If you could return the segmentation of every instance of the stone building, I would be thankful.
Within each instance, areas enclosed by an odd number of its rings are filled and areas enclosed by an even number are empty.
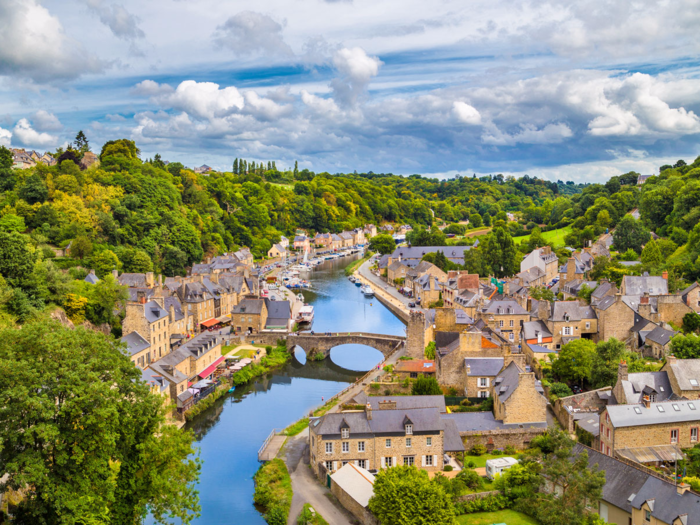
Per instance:
[[[556,301],[553,306],[553,310],[550,318],[547,323],[548,328],[552,335],[552,344],[555,349],[559,349],[565,344],[575,339],[586,338],[595,340],[598,329],[598,319],[593,308],[586,305],[581,305],[575,301]]]
[[[378,521],[368,509],[368,503],[374,493],[373,489],[374,477],[369,471],[358,466],[354,463],[348,463],[330,476],[330,491],[337,498],[341,505],[351,513],[358,520],[361,525],[378,525]]]
[[[455,425],[442,419],[440,409],[432,407],[423,408],[424,401],[419,399],[414,403],[412,398],[424,396],[406,396],[404,400],[382,399],[374,406],[368,401],[363,411],[332,413],[310,420],[309,431],[310,461],[313,472],[321,479],[350,463],[368,470],[384,469],[399,465],[413,465],[424,470],[436,472],[443,470],[445,452],[457,452],[465,450]]]
[[[690,308],[697,313],[700,313],[700,285],[696,282],[680,292],[679,293],[686,305]]]
[[[449,271],[445,279],[442,280],[443,284],[442,294],[445,307],[452,307],[456,305],[455,298],[465,291],[469,292],[473,295],[478,295],[480,290],[479,283],[479,276],[476,274],[470,274],[466,271]]]
[[[623,276],[620,290],[622,295],[637,296],[641,296],[646,294],[650,296],[664,295],[668,295],[667,271],[661,276],[650,276],[646,275],[638,276],[627,275]]]
[[[678,359],[673,356],[666,356],[666,364],[662,367],[661,371],[667,373],[673,390],[676,395],[688,399],[695,400],[700,399],[700,359]]]
[[[499,331],[512,344],[516,345],[520,344],[520,336],[523,323],[530,321],[531,317],[528,311],[515,301],[511,300],[494,300],[477,312],[477,317],[485,322],[491,329]]]
[[[396,283],[400,282],[405,279],[408,273],[409,267],[404,264],[400,261],[395,261],[387,266],[387,281],[390,283]]]
[[[402,380],[408,378],[414,379],[420,377],[435,377],[436,373],[435,361],[433,360],[411,359],[413,360],[398,360],[394,367],[394,373]]]
[[[559,289],[563,289],[563,286],[568,282],[576,279],[587,280],[588,274],[593,267],[594,258],[591,254],[584,250],[574,252],[564,265],[559,270],[559,275],[560,279],[559,284]]]
[[[286,257],[286,249],[276,242],[268,251],[267,256],[270,258],[282,258]]]
[[[545,284],[550,282],[558,275],[559,261],[557,256],[548,245],[534,250],[523,259],[520,264],[520,271],[524,272],[528,271],[532,268],[539,268]]]
[[[259,333],[265,328],[268,316],[267,305],[263,299],[248,298],[244,298],[241,302],[233,307],[231,313],[231,326],[234,331],[238,333],[246,332],[255,333]]]
[[[536,423],[546,421],[547,400],[544,396],[544,391],[532,372],[525,372],[514,362],[510,362],[495,380],[493,388],[494,396],[494,418],[500,420],[505,424],[515,424]]]
[[[651,402],[660,402],[665,401],[674,397],[674,391],[667,372],[665,371],[652,372],[628,373],[628,364],[623,360],[618,366],[618,376],[617,381],[612,391],[616,404],[622,405],[627,404],[639,404],[643,402],[644,396],[648,396]]]
[[[504,364],[504,358],[500,357],[486,358],[488,357],[475,357],[464,359],[466,380],[465,396],[475,398],[489,398],[492,394],[495,380],[503,368]]]
[[[170,352],[171,324],[175,320],[170,318],[169,312],[164,309],[165,302],[163,297],[154,297],[151,301],[147,301],[145,292],[138,292],[137,301],[130,301],[126,303],[126,314],[122,324],[123,333],[128,334],[135,332],[148,342],[149,348],[138,353],[136,360],[132,359],[140,368],[145,368],[152,361],[156,360]]]
[[[605,341],[613,337],[623,342],[627,342],[631,335],[631,331],[638,318],[629,298],[625,298],[620,294],[615,294],[617,295],[604,297],[598,304],[593,306],[595,312],[598,319],[598,341]]]
[[[216,318],[215,298],[207,286],[204,285],[204,275],[199,275],[198,280],[181,284],[176,293],[183,306],[187,311],[187,315],[191,320],[192,329],[197,331],[204,321]]]

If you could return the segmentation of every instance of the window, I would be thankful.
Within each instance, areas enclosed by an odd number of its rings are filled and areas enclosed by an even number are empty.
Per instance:
[[[690,379],[689,382],[691,386],[696,387],[698,386],[698,381],[695,379]]]
[[[358,467],[363,468],[363,469],[366,468],[366,460],[362,459],[361,460],[357,460],[357,463]]]
[[[690,438],[691,442],[697,442],[698,440],[698,428],[696,427],[690,429]]]
[[[678,443],[678,429],[672,429],[670,432],[670,442],[673,443]]]
[[[426,461],[425,460],[426,466],[433,466],[433,456],[431,455],[429,455],[425,457]]]
[[[349,452],[349,442],[342,442],[342,452],[345,453]]]
[[[510,320],[509,325],[510,327],[514,327],[514,320]]]
[[[487,387],[489,386],[489,382],[488,378],[479,378],[479,386],[482,387]]]
[[[331,442],[325,444],[325,449],[327,454],[331,454],[333,451],[333,443]]]
[[[478,397],[484,399],[489,397],[489,392],[487,391],[479,391],[478,393]]]
[[[392,467],[392,457],[386,457],[385,460],[385,466],[388,467]]]
[[[341,429],[341,435],[343,439],[348,439],[349,437],[349,429],[345,428]]]
[[[679,405],[674,403],[673,405],[672,403],[672,406],[675,412],[676,411],[680,411],[680,409]]]
[[[427,437],[426,440],[426,446],[432,446],[432,437]]]
[[[404,466],[413,466],[415,462],[415,460],[414,456],[407,456],[403,458]]]
[[[509,339],[510,341],[514,341],[514,335],[511,331],[511,333],[509,333]]]
[[[590,322],[586,322],[585,326],[586,330],[589,330],[591,326],[591,323]]]
[[[326,460],[325,465],[326,470],[331,471],[333,470],[333,462],[331,461],[327,461]]]
[[[692,410],[696,410],[696,408],[694,404],[694,403],[689,402],[688,404],[687,402],[687,406]]]
[[[406,448],[411,448],[412,444],[412,439],[410,438],[406,438]]]
[[[504,322],[505,321],[501,320],[499,322],[499,327],[502,327],[500,328],[504,327]]]
[[[359,443],[358,441],[358,452],[364,452],[365,450],[365,443],[364,441],[360,441]]]
[[[567,326],[563,328],[563,334],[566,336],[570,336],[572,332],[571,331],[571,327]]]
[[[412,426],[411,424],[407,424],[405,427],[405,433],[408,435],[412,435]]]
[[[642,414],[641,408],[637,407],[634,407],[634,409],[635,413],[640,414]]]
[[[657,405],[657,408],[659,412],[665,412],[665,410],[663,406],[659,405]]]
[[[645,511],[645,521],[650,522],[651,520],[651,515],[650,511],[646,510]]]
[[[386,443],[385,444],[386,448],[391,448],[391,439],[386,439]]]
[[[418,376],[419,375],[415,372],[410,372],[410,377],[413,378],[417,378]]]

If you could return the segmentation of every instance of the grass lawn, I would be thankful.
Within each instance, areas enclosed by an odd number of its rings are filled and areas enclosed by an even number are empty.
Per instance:
[[[461,525],[488,525],[504,523],[507,525],[539,525],[539,522],[524,514],[514,511],[506,509],[501,511],[466,514],[457,517],[457,522]]]
[[[565,246],[564,237],[573,231],[571,226],[567,226],[567,227],[549,231],[542,233],[543,238],[548,242],[552,243],[552,245],[556,248]],[[520,244],[529,240],[529,235],[525,236],[513,238],[516,245]]]
[[[243,348],[236,350],[238,348],[243,345],[237,345],[233,346],[224,346],[222,349],[222,355],[235,355],[244,358],[252,357],[255,352],[256,351],[249,348]],[[247,344],[243,346],[252,347],[264,349],[267,345],[260,345],[258,344],[252,345]]]
[[[511,455],[506,454],[496,455],[485,454],[480,456],[475,456],[465,455],[464,459],[464,463],[465,468],[468,468],[467,465],[469,461],[473,461],[476,465],[476,468],[485,467],[485,462],[489,459],[508,457],[517,457],[518,453]]]
[[[300,518],[302,514],[306,519],[305,523],[312,525],[329,525],[327,521],[314,509],[314,514],[311,513],[312,506],[308,503],[304,505],[304,506],[300,515]]]

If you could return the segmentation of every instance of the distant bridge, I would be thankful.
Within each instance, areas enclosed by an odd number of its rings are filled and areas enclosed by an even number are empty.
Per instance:
[[[405,346],[406,341],[406,337],[381,334],[376,334],[360,332],[331,332],[331,336],[324,333],[317,334],[303,333],[299,335],[289,334],[286,339],[287,348],[290,352],[297,346],[301,347],[310,356],[315,354],[322,353],[325,357],[329,357],[331,349],[337,346],[349,344],[354,344],[370,346],[381,352],[386,358],[399,348]]]

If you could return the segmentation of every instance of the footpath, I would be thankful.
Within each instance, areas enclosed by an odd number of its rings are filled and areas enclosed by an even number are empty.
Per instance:
[[[386,306],[393,311],[399,314],[404,321],[408,320],[411,310],[426,312],[428,310],[418,307],[411,308],[407,305],[414,300],[410,299],[399,293],[397,289],[384,281],[370,270],[371,261],[367,261],[360,266],[353,275],[361,280],[362,284],[370,284],[375,292],[375,296]]]

